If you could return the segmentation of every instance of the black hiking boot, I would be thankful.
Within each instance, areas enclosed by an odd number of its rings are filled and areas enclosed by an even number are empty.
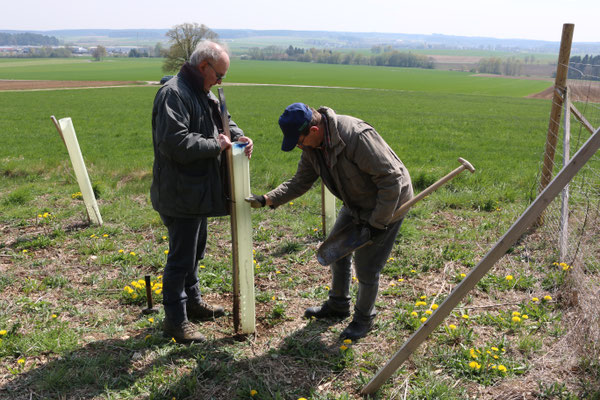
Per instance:
[[[341,311],[335,310],[330,307],[327,302],[320,306],[310,307],[305,310],[304,317],[308,319],[313,318],[313,317],[318,319],[325,318],[338,318],[342,319],[348,317],[350,314],[350,309]]]
[[[199,332],[196,328],[195,325],[188,321],[184,321],[180,324],[176,325],[171,323],[166,317],[163,322],[163,336],[167,338],[173,338],[176,342],[181,343],[204,342],[206,341],[206,337]]]
[[[204,321],[220,317],[224,315],[224,307],[216,305],[214,306],[207,303],[203,300],[200,300],[200,302],[194,302],[188,301],[186,305],[187,316],[189,320],[196,321]]]

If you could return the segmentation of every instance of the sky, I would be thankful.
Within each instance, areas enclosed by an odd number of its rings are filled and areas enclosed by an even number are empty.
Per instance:
[[[560,42],[563,23],[575,23],[573,42],[600,42],[600,32],[597,28],[600,0],[508,0],[493,2],[478,0],[309,0],[300,1],[280,0],[177,0],[173,1],[157,0],[26,0],[3,2],[1,9],[0,30],[115,29],[167,29],[185,22],[204,24],[213,29],[293,30],[359,32],[378,32],[420,34],[431,34],[541,40]]]

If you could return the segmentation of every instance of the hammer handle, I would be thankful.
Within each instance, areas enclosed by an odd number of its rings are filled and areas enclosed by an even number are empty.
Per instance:
[[[422,191],[411,199],[405,203],[394,213],[390,222],[391,223],[395,222],[404,216],[408,210],[408,209],[428,195],[430,194],[462,172],[468,168],[464,165],[461,165]]]

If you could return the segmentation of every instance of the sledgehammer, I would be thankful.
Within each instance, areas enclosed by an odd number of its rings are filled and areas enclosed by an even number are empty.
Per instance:
[[[362,230],[355,224],[350,223],[328,237],[320,246],[317,253],[317,258],[320,264],[326,266],[342,258],[364,246],[372,242],[368,234]],[[468,161],[462,158],[457,158],[461,165],[405,203],[393,213],[390,223],[396,222],[404,216],[410,207],[455,177],[463,171],[468,169],[472,174],[476,170]]]

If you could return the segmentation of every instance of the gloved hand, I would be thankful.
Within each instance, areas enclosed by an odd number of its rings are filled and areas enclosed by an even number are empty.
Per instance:
[[[250,194],[252,195],[244,200],[248,202],[249,202],[252,208],[261,208],[265,206],[266,204],[266,200],[264,196],[265,195],[260,195]]]

